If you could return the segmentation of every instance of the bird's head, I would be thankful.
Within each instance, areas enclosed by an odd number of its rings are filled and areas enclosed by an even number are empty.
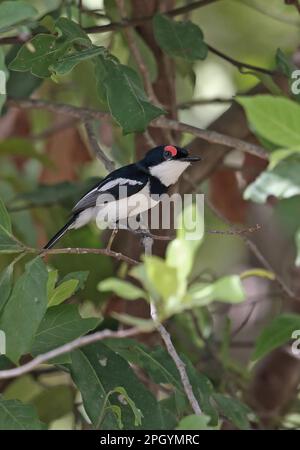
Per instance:
[[[183,171],[192,163],[202,159],[198,156],[191,156],[186,149],[177,146],[169,145],[161,145],[150,150],[140,163],[151,175],[159,179],[166,187],[176,183]]]

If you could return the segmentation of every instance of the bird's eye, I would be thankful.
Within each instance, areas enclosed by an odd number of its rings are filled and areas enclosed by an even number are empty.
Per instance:
[[[171,158],[176,156],[177,152],[177,148],[171,145],[167,145],[169,146],[164,147],[164,158],[167,159],[171,159]]]
[[[172,158],[172,153],[170,151],[166,150],[164,150],[163,156],[165,157],[163,158],[167,160]]]

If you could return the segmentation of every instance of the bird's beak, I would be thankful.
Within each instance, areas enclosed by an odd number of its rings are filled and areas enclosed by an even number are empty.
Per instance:
[[[192,162],[200,161],[202,158],[199,156],[187,156],[189,157],[181,158],[181,161],[185,161]]]

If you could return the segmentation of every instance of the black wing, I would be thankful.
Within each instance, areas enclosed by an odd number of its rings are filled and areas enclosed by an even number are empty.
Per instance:
[[[138,167],[134,164],[115,170],[111,173],[99,183],[98,183],[80,199],[74,207],[72,211],[75,214],[85,209],[96,206],[100,194],[108,194],[114,197],[115,201],[120,198],[120,187],[123,186],[127,188],[126,193],[128,197],[138,193],[147,184],[148,180],[147,174],[138,169]]]

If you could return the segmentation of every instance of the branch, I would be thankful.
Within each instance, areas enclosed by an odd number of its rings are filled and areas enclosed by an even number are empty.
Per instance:
[[[139,264],[139,262],[121,253],[113,251],[109,249],[91,248],[70,248],[42,249],[24,248],[29,253],[39,253],[41,257],[43,257],[49,254],[101,254],[107,256],[115,258],[113,259],[121,260],[131,265],[135,265]]]
[[[115,168],[115,163],[107,157],[107,156],[103,151],[100,146],[96,135],[94,131],[93,125],[92,121],[88,120],[84,122],[87,135],[88,136],[91,147],[96,157],[97,158],[101,161],[108,172],[112,172]]]
[[[135,27],[153,19],[153,15],[127,20],[123,20],[120,22],[112,22],[106,25],[94,26],[83,28],[85,32],[89,34],[104,33],[109,31],[113,31],[129,27]],[[174,17],[199,8],[218,1],[219,0],[200,0],[172,10],[167,11],[164,13],[170,17]],[[20,35],[8,37],[4,37],[0,39],[0,44],[8,44],[23,43],[30,39],[32,35],[25,34],[20,34]]]
[[[154,323],[157,330],[164,342],[167,350],[174,362],[180,375],[181,381],[185,392],[191,406],[193,410],[196,415],[201,415],[202,413],[201,409],[195,396],[184,363],[181,359],[176,350],[171,339],[171,336],[161,322],[159,321],[158,316],[156,305],[153,299],[150,296],[150,311],[151,317]],[[145,255],[151,255],[152,253],[153,238],[147,236],[144,240]]]
[[[185,132],[201,138],[209,142],[222,145],[240,150],[240,151],[252,154],[264,159],[268,159],[269,156],[263,147],[232,137],[213,131],[199,128],[173,120],[161,117],[149,124],[150,127],[166,129]],[[97,119],[103,118],[107,113],[90,108],[84,108],[63,104],[40,100],[30,99],[22,100],[10,99],[7,105],[16,106],[23,108],[32,108],[45,109],[54,112],[70,115],[84,121],[90,118]]]
[[[191,134],[212,143],[214,143],[234,148],[240,151],[249,153],[259,157],[263,159],[268,159],[269,157],[268,153],[261,147],[257,145],[232,137],[216,132],[217,131],[206,130],[199,128],[186,124],[162,117],[160,117],[148,125],[151,127],[166,128]]]
[[[90,344],[96,342],[100,341],[107,338],[125,338],[133,336],[138,334],[143,333],[149,332],[149,330],[142,330],[135,327],[124,330],[114,331],[106,329],[95,333],[80,337],[70,342],[50,351],[40,355],[33,359],[27,363],[15,368],[6,370],[0,370],[0,379],[5,379],[14,377],[18,377],[27,373],[31,371],[37,367],[41,364],[45,363],[50,360],[59,356]]]
[[[210,52],[215,54],[221,58],[232,64],[234,66],[238,68],[240,72],[244,73],[243,69],[245,68],[254,71],[266,74],[271,76],[275,75],[278,71],[275,71],[260,67],[246,63],[238,61],[231,57],[216,49],[210,45],[206,44]]]

